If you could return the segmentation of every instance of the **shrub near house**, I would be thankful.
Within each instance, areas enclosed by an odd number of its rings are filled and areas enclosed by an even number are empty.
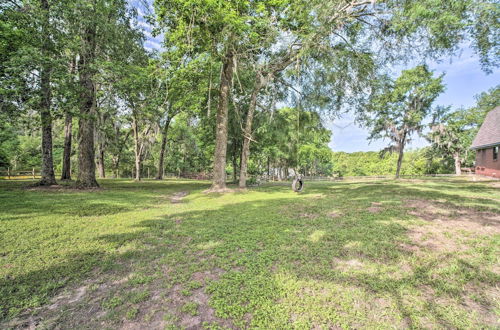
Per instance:
[[[476,150],[476,161],[475,168],[477,174],[485,175],[500,178],[500,162],[499,158],[500,138],[500,106],[498,106],[490,111],[487,115],[481,127],[472,144],[471,149]]]

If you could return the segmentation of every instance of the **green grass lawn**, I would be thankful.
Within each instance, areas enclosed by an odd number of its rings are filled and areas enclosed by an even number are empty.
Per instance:
[[[500,190],[498,182],[473,182],[468,178],[360,182],[307,183],[304,193],[293,193],[288,185],[268,185],[228,194],[204,194],[209,183],[190,181],[147,181],[101,180],[103,190],[77,191],[67,189],[33,190],[24,188],[29,182],[0,182],[0,328],[36,326],[43,328],[247,328],[283,329],[294,328],[497,328],[500,324],[500,265],[499,261],[500,223]]]

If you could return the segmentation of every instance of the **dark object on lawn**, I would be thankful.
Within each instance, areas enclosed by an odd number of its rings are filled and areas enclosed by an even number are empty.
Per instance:
[[[293,180],[292,187],[292,189],[296,192],[301,192],[303,189],[304,184],[303,180],[301,176],[298,177]]]

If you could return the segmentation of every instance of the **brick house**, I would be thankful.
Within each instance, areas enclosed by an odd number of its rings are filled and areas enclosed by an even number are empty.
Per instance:
[[[487,115],[470,148],[476,150],[475,172],[478,174],[500,178],[500,157],[499,153],[500,143],[500,105],[490,111]]]

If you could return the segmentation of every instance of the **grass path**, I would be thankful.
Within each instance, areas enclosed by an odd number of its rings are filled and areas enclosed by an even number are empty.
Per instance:
[[[76,328],[269,328],[351,328],[452,327],[457,328],[498,327],[500,314],[499,285],[500,189],[489,182],[471,182],[461,179],[430,179],[372,182],[309,183],[304,193],[296,194],[287,186],[269,185],[226,195],[202,194],[209,184],[191,181],[136,182],[120,180],[104,180],[100,191],[34,191],[20,188],[25,182],[0,182],[0,328],[30,326]]]

